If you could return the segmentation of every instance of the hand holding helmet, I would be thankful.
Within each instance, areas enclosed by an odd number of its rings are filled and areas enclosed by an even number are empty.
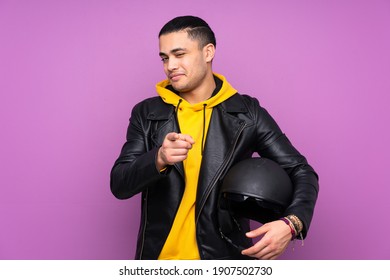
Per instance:
[[[292,183],[288,175],[278,164],[271,160],[264,158],[252,158],[241,161],[230,169],[224,179],[220,192],[220,208],[229,211],[232,216],[250,219],[260,222],[264,225],[245,234],[249,238],[254,238],[264,236],[255,244],[249,248],[242,250],[242,254],[261,259],[274,259],[284,252],[291,239],[291,235],[290,230],[284,222],[279,220],[283,215],[285,210],[290,204],[292,199],[293,187]]]

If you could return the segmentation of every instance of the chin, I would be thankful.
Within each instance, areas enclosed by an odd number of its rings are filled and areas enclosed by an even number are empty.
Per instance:
[[[172,84],[172,86],[176,91],[180,92],[184,92],[188,91],[185,86],[176,85]]]

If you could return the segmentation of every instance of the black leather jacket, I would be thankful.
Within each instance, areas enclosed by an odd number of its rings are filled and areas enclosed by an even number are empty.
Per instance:
[[[239,251],[221,238],[219,221],[230,217],[218,210],[218,190],[227,170],[238,161],[251,157],[254,152],[278,162],[287,172],[292,180],[295,188],[293,201],[286,211],[286,214],[296,214],[304,223],[303,237],[305,237],[311,221],[318,192],[318,176],[306,160],[292,145],[266,110],[261,107],[256,99],[245,95],[236,94],[215,107],[212,114],[203,155],[196,200],[196,235],[201,259],[238,259],[243,258]],[[127,140],[111,171],[111,191],[118,199],[127,199],[142,191],[142,208],[136,255],[136,259],[157,259],[170,230],[184,190],[184,172],[182,163],[171,166],[161,173],[156,168],[155,163],[157,152],[167,133],[174,131],[179,132],[176,120],[174,107],[165,103],[158,97],[152,97],[136,105],[133,109],[127,134]],[[250,244],[243,234],[249,227],[248,220],[238,220],[239,226],[232,227],[231,237],[236,244],[247,248]]]

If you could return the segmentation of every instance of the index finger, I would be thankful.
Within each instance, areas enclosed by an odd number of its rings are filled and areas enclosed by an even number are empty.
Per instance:
[[[175,132],[170,132],[172,133],[168,133],[166,136],[166,139],[170,141],[175,141],[179,139],[180,136],[181,135]]]
[[[194,144],[195,142],[194,140],[190,135],[186,134],[179,134],[179,139],[187,142],[191,144]]]
[[[263,237],[253,245],[250,247],[241,251],[242,254],[254,257],[256,255],[268,246],[268,241],[265,241]]]
[[[249,238],[255,238],[260,236],[266,233],[268,230],[269,229],[267,225],[264,225],[260,226],[260,227],[250,231],[246,233],[246,236]]]

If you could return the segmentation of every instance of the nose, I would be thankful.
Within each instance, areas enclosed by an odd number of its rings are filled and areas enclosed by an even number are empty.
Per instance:
[[[178,68],[178,64],[176,59],[173,57],[171,58],[169,58],[167,64],[167,70],[171,72],[172,71],[176,70]]]

